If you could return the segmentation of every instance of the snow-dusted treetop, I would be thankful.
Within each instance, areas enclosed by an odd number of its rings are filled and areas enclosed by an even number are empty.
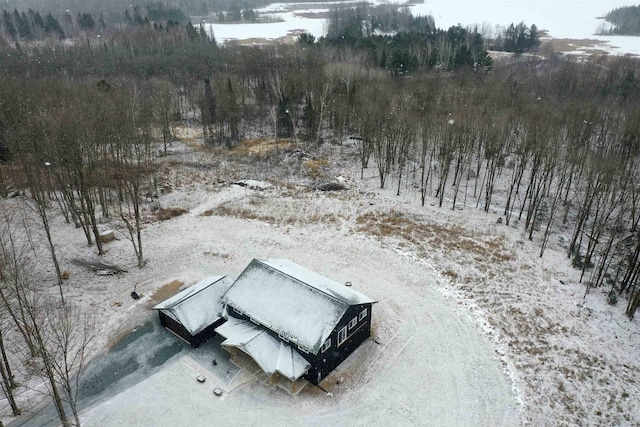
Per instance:
[[[154,310],[161,310],[166,314],[184,326],[191,335],[196,335],[205,328],[213,323],[222,316],[223,306],[221,299],[222,295],[228,290],[233,282],[226,276],[212,276],[206,278],[190,287],[185,289],[168,299],[153,307]]]
[[[254,259],[242,273],[223,297],[224,302],[248,316],[255,322],[264,326],[306,351],[314,354],[318,353],[320,349],[348,308],[353,305],[376,303],[371,298],[287,260],[278,259],[270,260],[260,260]]]

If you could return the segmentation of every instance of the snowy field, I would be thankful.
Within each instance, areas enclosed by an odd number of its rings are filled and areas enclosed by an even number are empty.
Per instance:
[[[539,29],[548,31],[549,36],[556,39],[568,39],[572,40],[593,39],[603,41],[590,49],[607,51],[613,54],[627,54],[640,55],[640,38],[627,36],[595,36],[596,30],[606,21],[598,19],[614,8],[638,4],[632,0],[490,0],[486,1],[464,0],[427,0],[422,4],[414,5],[409,8],[414,16],[432,14],[438,27],[445,28],[458,24],[483,27],[492,31],[498,26],[506,26],[523,21],[529,25],[536,24]],[[324,34],[325,20],[305,17],[303,13],[327,11],[338,2],[313,4],[313,8],[305,8],[303,4],[292,4],[274,3],[257,12],[282,18],[283,22],[264,24],[207,24],[218,41],[257,39],[278,39],[303,30],[319,37]],[[393,2],[371,1],[376,4]]]
[[[123,267],[128,273],[102,278],[69,262],[75,258],[95,258],[94,250],[85,246],[82,233],[56,218],[56,236],[64,267],[72,273],[65,286],[68,298],[101,314],[100,345],[105,349],[116,345],[150,318],[149,308],[161,297],[167,298],[174,280],[190,285],[209,275],[226,274],[235,279],[252,258],[287,258],[339,282],[351,281],[354,288],[379,301],[373,308],[372,338],[321,384],[332,396],[310,385],[295,398],[241,375],[231,382],[191,353],[181,352],[148,371],[120,378],[116,384],[97,394],[81,414],[84,425],[101,426],[211,425],[211,419],[224,419],[227,425],[488,425],[639,425],[640,324],[628,320],[619,306],[608,306],[600,288],[583,298],[584,288],[561,247],[559,234],[554,235],[543,258],[539,258],[539,242],[527,240],[519,228],[496,223],[497,213],[486,214],[471,207],[453,212],[449,207],[419,206],[419,192],[404,184],[401,197],[395,196],[395,188],[380,190],[372,167],[361,181],[352,148],[325,144],[320,155],[330,161],[323,174],[348,184],[346,191],[329,193],[309,189],[303,162],[298,157],[248,162],[225,152],[211,154],[175,142],[163,168],[163,185],[170,190],[160,197],[161,207],[183,207],[189,212],[167,221],[149,221],[143,233],[148,265],[137,270],[130,244],[125,238],[109,243],[103,261]],[[144,345],[134,347],[141,358],[153,360],[158,345]],[[231,183],[243,179],[269,180],[272,185],[239,186]],[[25,391],[19,398],[33,405],[39,395]],[[135,303],[129,295],[134,288],[144,297]],[[213,386],[226,390],[222,397],[213,396]],[[27,412],[16,425],[29,425]],[[204,385],[194,379],[200,374],[208,379]],[[162,341],[178,341],[166,333]]]

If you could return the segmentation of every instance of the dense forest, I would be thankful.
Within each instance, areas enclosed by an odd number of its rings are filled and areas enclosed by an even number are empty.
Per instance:
[[[38,0],[0,0],[0,9],[12,12],[17,11],[21,14],[30,10],[45,15],[49,13],[58,18],[70,13],[74,15],[91,13],[95,16],[103,16],[104,20],[109,26],[126,22],[125,11],[135,7],[141,10],[152,9],[162,9],[178,11],[185,16],[200,17],[215,16],[217,20],[230,21],[245,19],[251,21],[256,8],[263,7],[273,2],[266,0],[166,0],[162,1],[152,0],[141,2],[133,2],[129,0],[49,0],[45,2]],[[295,0],[298,3],[310,2],[321,3],[329,0]],[[290,3],[294,0],[283,0],[279,3]],[[245,10],[248,14],[246,18],[242,15]]]
[[[560,57],[494,62],[484,46],[489,43],[473,28],[437,29],[432,17],[419,17],[385,8],[374,11],[360,7],[334,12],[325,38],[302,35],[294,45],[221,46],[202,28],[168,18],[154,19],[133,10],[129,24],[94,33],[101,20],[88,12],[72,17],[74,29],[71,33],[63,21],[46,27],[50,14],[6,12],[4,42],[0,46],[0,197],[25,195],[42,224],[61,302],[64,296],[56,246],[48,230],[52,205],[102,254],[98,225],[102,217],[116,218],[126,231],[137,266],[145,267],[141,212],[158,195],[156,162],[175,138],[175,124],[190,122],[202,127],[206,147],[213,151],[237,146],[245,138],[259,136],[286,140],[308,151],[324,144],[355,144],[354,162],[362,169],[374,167],[381,185],[403,191],[403,179],[419,189],[422,204],[433,203],[444,209],[500,210],[506,224],[517,224],[544,252],[551,235],[560,228],[567,233],[566,252],[583,276],[585,289],[602,288],[613,305],[622,297],[627,315],[632,319],[640,303],[640,79],[637,59],[611,58],[580,62]],[[63,399],[75,414],[73,377],[61,375],[54,364],[62,350],[44,342],[43,303],[32,299],[16,237],[16,222],[5,214],[0,239],[0,301],[12,314],[4,324],[19,331],[34,358],[39,356],[63,425],[69,424]],[[537,29],[521,24],[509,26],[501,43],[514,53],[536,47]],[[0,361],[4,393],[11,402],[12,387],[7,358]],[[51,35],[46,43],[29,42],[25,28]],[[62,320],[78,315],[63,304]],[[61,37],[73,38],[73,43],[61,44]],[[16,33],[6,29],[10,21]]]
[[[122,22],[124,15],[124,11],[135,6],[144,9],[150,5],[155,6],[159,5],[168,9],[178,9],[190,16],[203,16],[221,11],[227,11],[236,6],[244,9],[261,7],[270,3],[266,0],[172,0],[159,2],[147,1],[140,3],[127,0],[112,0],[108,1],[98,0],[51,0],[44,2],[37,0],[0,0],[0,10],[25,12],[30,9],[45,14],[50,12],[55,16],[63,16],[68,10],[74,13],[91,13],[97,15],[103,14],[108,19],[108,23]]]
[[[640,5],[637,6],[627,6],[614,9],[609,12],[604,18],[605,20],[613,25],[610,29],[598,31],[602,34],[608,34],[640,36]]]

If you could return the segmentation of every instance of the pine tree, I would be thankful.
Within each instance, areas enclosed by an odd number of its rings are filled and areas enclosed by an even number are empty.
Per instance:
[[[229,16],[231,21],[241,21],[242,17],[241,10],[238,4],[234,2],[230,8],[229,11]]]
[[[533,23],[530,28],[529,33],[530,40],[529,49],[535,49],[540,46],[539,32],[537,26]]]
[[[198,29],[199,35],[201,40],[205,42],[210,42],[209,36],[207,34],[202,23],[199,26],[199,31]]]
[[[83,14],[78,13],[77,19],[78,23],[78,24],[82,30],[89,30],[95,27],[95,22],[91,14],[87,13],[83,13]]]
[[[10,36],[11,40],[16,41],[17,41],[17,31],[14,25],[13,24],[11,14],[5,10],[4,12],[3,10],[3,21],[6,33]]]
[[[29,40],[31,37],[31,29],[29,21],[25,13],[23,11],[22,15],[16,10],[14,10],[14,20],[18,35],[20,39],[25,40]]]
[[[191,22],[192,21],[189,21],[186,28],[187,34],[190,40],[195,40],[199,39],[199,35],[197,30],[194,28]]]
[[[256,18],[256,14],[254,10],[249,8],[242,11],[242,18],[247,21],[254,22],[256,22],[257,16]]]
[[[44,27],[46,34],[55,33],[62,39],[66,38],[65,37],[65,33],[57,19],[49,12],[45,19],[45,25]]]
[[[39,29],[44,30],[45,28],[45,23],[42,17],[39,12],[35,12],[35,14],[33,20],[34,27],[38,27]]]

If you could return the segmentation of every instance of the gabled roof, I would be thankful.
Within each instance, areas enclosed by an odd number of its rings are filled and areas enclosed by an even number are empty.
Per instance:
[[[272,336],[262,327],[230,316],[226,323],[216,328],[216,332],[227,339],[220,344],[224,347],[234,347],[240,349],[252,358],[268,376],[278,372],[292,381],[296,380],[306,373],[312,365],[290,346]]]
[[[154,310],[160,310],[184,326],[187,331],[193,336],[197,335],[201,331],[222,317],[223,307],[221,299],[222,295],[228,290],[233,282],[226,276],[211,276],[181,291],[172,297],[160,303],[153,307]]]
[[[305,351],[317,354],[348,308],[353,305],[372,303],[376,302],[362,294],[287,260],[260,260],[254,259],[242,273],[223,297],[224,302],[249,317],[256,323],[262,325],[279,335],[286,341],[290,341]]]

